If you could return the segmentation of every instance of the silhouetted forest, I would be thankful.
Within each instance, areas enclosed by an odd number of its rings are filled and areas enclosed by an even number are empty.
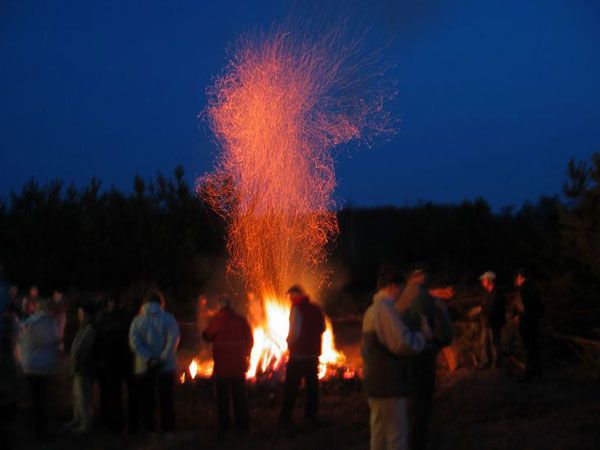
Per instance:
[[[93,178],[85,188],[65,187],[59,180],[42,186],[33,180],[0,202],[0,257],[12,283],[24,287],[35,284],[46,290],[74,287],[83,290],[103,290],[148,281],[181,293],[198,292],[211,281],[218,261],[225,260],[224,224],[184,181],[184,170],[179,166],[171,176],[158,175],[149,181],[135,176],[132,191],[126,194],[113,187],[103,188],[99,180]],[[331,264],[344,274],[343,290],[360,293],[372,290],[376,266],[384,259],[403,264],[425,259],[431,264],[436,281],[441,284],[469,285],[477,283],[477,276],[486,269],[495,270],[508,285],[516,268],[527,266],[544,285],[557,307],[573,305],[583,308],[598,305],[600,278],[600,152],[587,161],[570,161],[562,195],[541,198],[537,203],[495,213],[484,199],[454,205],[420,204],[412,207],[344,208],[338,212],[341,234],[331,246]]]

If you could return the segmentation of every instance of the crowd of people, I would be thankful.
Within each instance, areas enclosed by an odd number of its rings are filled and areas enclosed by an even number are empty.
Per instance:
[[[64,431],[78,435],[88,433],[97,425],[118,433],[154,432],[159,429],[168,436],[175,432],[176,353],[180,338],[179,326],[173,315],[166,311],[165,298],[160,291],[153,289],[132,304],[123,305],[119,294],[107,296],[100,302],[82,302],[77,305],[78,328],[68,351],[72,374],[72,420],[64,424]],[[364,316],[362,325],[363,389],[369,399],[371,449],[426,449],[436,374],[437,355],[453,338],[453,328],[445,301],[432,295],[429,288],[429,272],[426,264],[414,264],[407,273],[390,264],[383,264],[378,271],[376,293]],[[30,394],[31,416],[36,437],[41,440],[52,438],[47,425],[49,392],[52,379],[59,369],[67,322],[67,310],[62,294],[56,290],[50,298],[42,298],[34,287],[21,299],[16,288],[0,286],[1,370],[0,388],[2,417],[15,417],[18,403],[14,387],[20,372],[24,374]],[[252,330],[246,318],[235,310],[229,297],[221,296],[218,301],[218,311],[211,317],[201,335],[212,344],[219,430],[225,437],[234,423],[237,433],[246,434],[250,426],[246,387],[246,379],[253,342]],[[520,270],[515,277],[516,297],[509,303],[507,293],[497,287],[495,272],[487,271],[480,278],[484,296],[477,313],[481,316],[481,347],[479,367],[495,369],[503,365],[502,333],[506,320],[516,320],[526,355],[526,366],[522,382],[538,380],[542,374],[538,329],[543,310],[540,294],[525,270]],[[320,426],[318,366],[326,320],[321,307],[310,300],[302,286],[294,285],[286,292],[291,305],[287,340],[288,354],[279,424],[285,429],[292,427],[295,403],[303,381],[306,394],[304,417],[311,425]],[[94,386],[97,382],[99,390],[98,412],[94,406]],[[160,426],[155,423],[156,408],[160,413]]]

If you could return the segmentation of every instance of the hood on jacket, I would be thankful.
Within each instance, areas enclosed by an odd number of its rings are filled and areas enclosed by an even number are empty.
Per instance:
[[[142,306],[142,314],[145,316],[157,315],[163,312],[163,311],[159,303],[155,302],[149,302]]]

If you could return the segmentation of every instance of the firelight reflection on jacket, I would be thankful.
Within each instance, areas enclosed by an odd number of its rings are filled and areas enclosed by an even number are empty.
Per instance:
[[[142,307],[141,312],[132,322],[129,333],[129,345],[135,356],[134,370],[136,375],[143,375],[147,370],[147,364],[150,359],[158,359],[163,363],[159,372],[172,372],[176,370],[176,360],[175,353],[179,344],[180,332],[176,319],[169,313],[163,310],[158,302],[148,302]]]

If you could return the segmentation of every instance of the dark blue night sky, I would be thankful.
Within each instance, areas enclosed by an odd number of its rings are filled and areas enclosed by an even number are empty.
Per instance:
[[[587,158],[600,148],[600,4],[593,0],[522,0],[384,1],[376,2],[356,1],[352,7],[333,5],[328,13],[358,16],[384,41],[393,40],[386,53],[396,64],[391,74],[398,81],[398,95],[392,109],[401,120],[396,136],[379,146],[341,151],[337,167],[339,183],[336,195],[342,204],[369,206],[389,204],[403,205],[425,200],[448,203],[482,196],[498,208],[560,192],[570,157]],[[190,179],[211,169],[215,151],[209,132],[196,118],[206,103],[205,89],[225,65],[225,48],[243,30],[265,26],[287,14],[290,5],[282,1],[82,1],[3,0],[0,7],[0,113],[1,157],[0,196],[19,188],[32,176],[43,182],[56,178],[82,185],[95,175],[108,185],[129,189],[134,173],[149,177],[160,170],[169,174],[178,163],[184,165]]]

